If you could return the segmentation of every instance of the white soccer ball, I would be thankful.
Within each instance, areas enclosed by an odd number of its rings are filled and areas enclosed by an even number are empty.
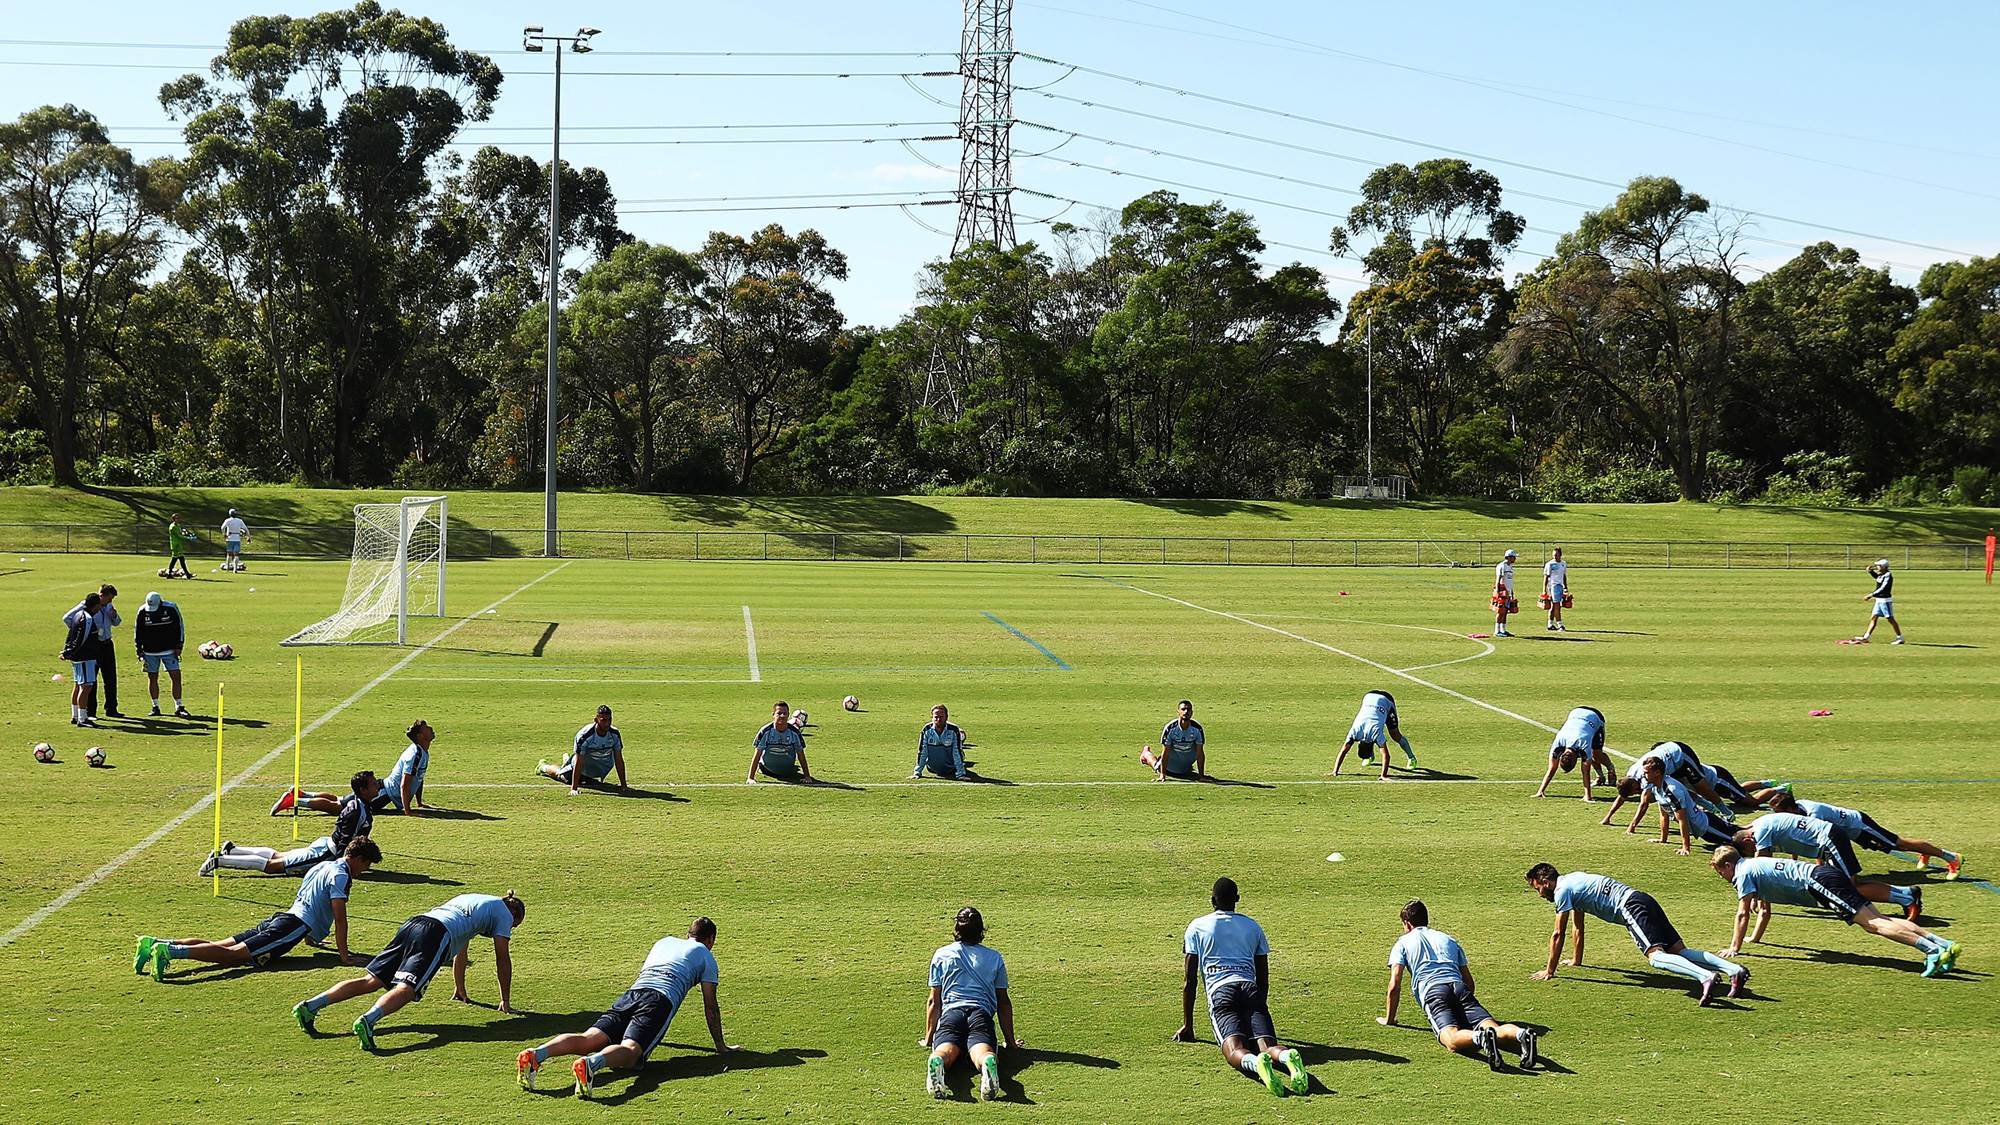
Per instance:
[[[860,702],[856,696],[850,694],[845,697],[842,703],[843,709],[849,712],[858,711]]]
[[[98,746],[93,746],[87,749],[85,756],[87,764],[93,767],[101,767],[105,765],[107,760],[107,755],[104,749]]]
[[[233,647],[229,644],[225,642],[218,645],[218,655],[219,659],[228,660],[233,658]]]
[[[802,729],[809,724],[809,718],[807,710],[802,708],[793,712],[791,721],[794,728]]]
[[[33,755],[38,762],[47,763],[55,760],[56,753],[54,747],[46,742],[37,742],[33,748]]]

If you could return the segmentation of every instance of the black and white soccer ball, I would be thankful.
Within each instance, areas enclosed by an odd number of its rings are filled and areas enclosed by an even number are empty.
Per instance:
[[[56,750],[49,742],[37,742],[33,748],[33,755],[36,761],[42,763],[49,763],[54,761],[56,757]]]
[[[859,710],[860,702],[857,696],[850,694],[845,697],[842,702],[842,706],[845,711],[854,712]]]
[[[103,767],[107,761],[107,753],[101,746],[92,746],[85,752],[85,758],[88,765],[92,767]]]

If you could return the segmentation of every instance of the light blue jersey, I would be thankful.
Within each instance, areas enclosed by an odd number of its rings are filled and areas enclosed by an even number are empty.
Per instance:
[[[702,943],[686,937],[665,937],[656,942],[650,951],[632,988],[654,990],[666,996],[672,1009],[677,1011],[685,994],[697,984],[718,984],[718,965],[711,951]]]
[[[606,778],[616,766],[616,756],[622,752],[622,736],[615,726],[608,727],[601,735],[592,722],[580,729],[575,738],[572,752],[564,763],[564,769],[580,763],[582,779],[596,781]]]
[[[754,744],[759,753],[762,767],[772,773],[788,774],[797,772],[797,760],[804,748],[804,739],[801,733],[790,725],[779,727],[775,722],[764,726],[755,737]]]
[[[1165,772],[1179,774],[1193,773],[1198,753],[1205,747],[1205,733],[1200,724],[1191,718],[1184,728],[1177,717],[1165,726],[1160,737],[1165,763]]]
[[[1772,813],[1760,817],[1749,826],[1758,850],[1769,850],[1802,857],[1816,858],[1834,851],[1833,825],[1824,821],[1794,814]]]
[[[454,958],[466,948],[472,938],[479,936],[503,939],[510,938],[513,920],[510,910],[501,897],[479,894],[464,894],[455,897],[436,909],[426,912],[425,916],[436,919],[444,924],[450,939],[449,956]]]
[[[1746,858],[1738,861],[1732,881],[1739,898],[1756,897],[1772,903],[1808,906],[1820,905],[1811,892],[1812,874],[1816,864],[1803,860],[1767,858]]]
[[[1602,875],[1580,871],[1562,875],[1557,881],[1553,895],[1554,908],[1560,913],[1580,911],[1610,922],[1625,925],[1624,908],[1635,891],[1626,884]]]
[[[401,786],[406,775],[409,779],[413,799],[421,800],[422,790],[430,761],[428,750],[411,743],[399,757],[384,780],[384,794],[394,805],[401,806]]]
[[[1364,695],[1347,737],[1349,741],[1364,742],[1385,747],[1389,744],[1388,726],[1396,717],[1395,701],[1388,693],[1372,691]]]
[[[964,737],[960,727],[948,721],[941,732],[927,722],[920,730],[915,773],[920,774],[926,769],[948,776],[957,776],[965,773],[963,753]]]
[[[1436,986],[1453,983],[1463,985],[1466,960],[1462,947],[1452,936],[1426,927],[1418,927],[1406,933],[1394,944],[1388,958],[1390,968],[1403,967],[1410,975],[1411,995],[1419,1001]]]
[[[334,925],[332,901],[348,899],[351,885],[351,873],[345,861],[337,859],[315,865],[304,877],[292,905],[287,913],[306,923],[309,940],[318,941],[324,938]]]
[[[1270,955],[1270,947],[1262,927],[1247,915],[1231,911],[1217,911],[1196,919],[1188,926],[1184,936],[1184,953],[1197,957],[1207,992],[1211,995],[1222,985],[1233,982],[1257,984],[1255,957]]]
[[[1826,822],[1837,827],[1851,836],[1859,836],[1867,832],[1869,827],[1866,818],[1858,811],[1840,806],[1798,798],[1795,802],[1805,814],[1813,819]]]
[[[1551,749],[1552,757],[1566,748],[1594,754],[1603,747],[1606,724],[1602,713],[1591,707],[1575,707],[1569,714],[1555,736]]]
[[[1650,749],[1628,768],[1627,777],[1637,780],[1644,781],[1643,764],[1647,758],[1656,758],[1661,760],[1664,772],[1669,778],[1691,771],[1693,763],[1686,750],[1681,744],[1674,742],[1663,742]]]
[[[998,1011],[998,992],[1009,988],[1004,960],[997,951],[985,945],[954,942],[935,951],[929,970],[929,986],[940,989],[943,1010],[966,1007],[993,1013]]]

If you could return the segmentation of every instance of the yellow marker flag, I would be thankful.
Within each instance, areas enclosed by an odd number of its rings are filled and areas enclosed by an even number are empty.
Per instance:
[[[292,834],[295,842],[300,838],[298,821],[299,789],[301,781],[302,733],[302,697],[303,675],[302,655],[296,659],[295,687],[294,779],[292,809]]]
[[[213,851],[219,855],[222,844],[221,816],[223,779],[224,686],[219,683],[217,698],[215,779],[216,787],[214,801],[214,830]],[[219,867],[212,872],[212,894],[219,897]]]

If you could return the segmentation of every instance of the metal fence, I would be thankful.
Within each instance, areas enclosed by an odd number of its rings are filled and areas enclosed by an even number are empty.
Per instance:
[[[1391,539],[882,532],[865,531],[623,530],[562,530],[559,549],[565,557],[689,561],[790,561],[1309,566],[1316,567],[1491,567],[1510,546],[1532,565],[1560,545],[1568,560],[1579,567],[1733,569],[1852,569],[1884,557],[1903,570],[1972,570],[1984,566],[1984,543],[1792,543],[1664,540]],[[145,525],[0,524],[0,535],[20,553],[161,553],[165,532]],[[351,550],[352,528],[335,525],[254,526],[250,544],[252,557],[345,558]],[[454,526],[449,529],[449,556],[456,558],[540,557],[543,530]],[[207,539],[192,545],[191,555],[220,555],[220,545]]]

